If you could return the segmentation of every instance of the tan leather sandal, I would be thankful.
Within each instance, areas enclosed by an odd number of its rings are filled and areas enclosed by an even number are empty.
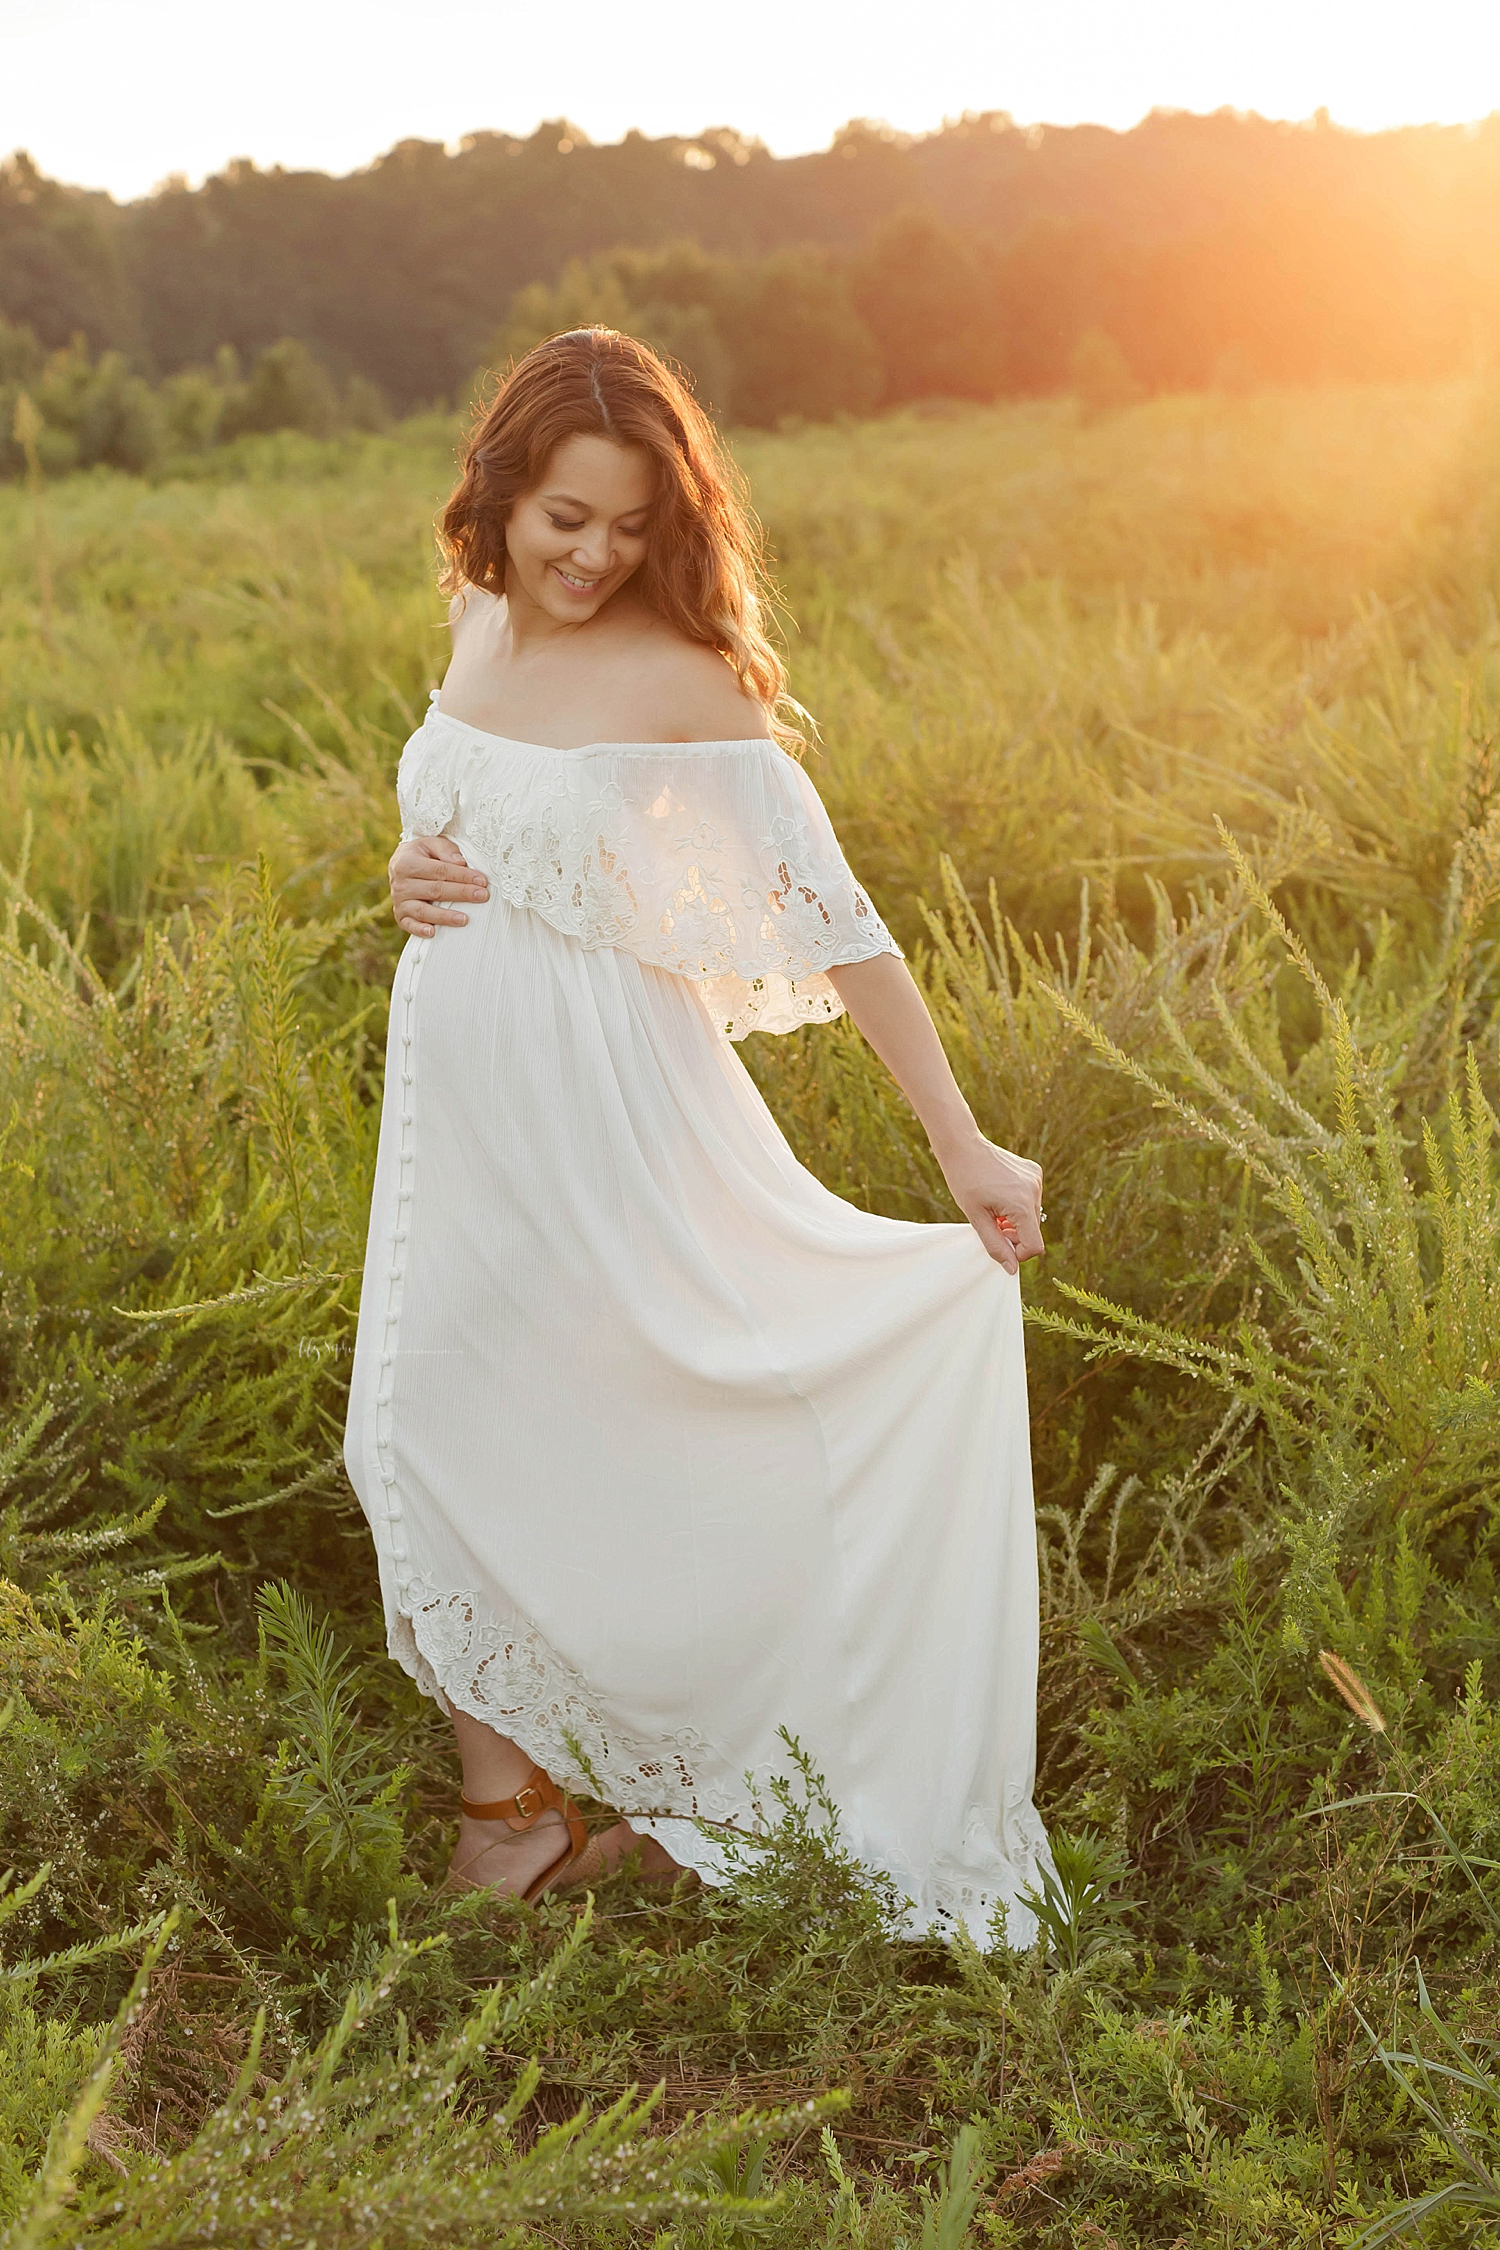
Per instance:
[[[598,1839],[589,1837],[582,1815],[540,1766],[534,1764],[522,1788],[511,1798],[478,1804],[461,1795],[461,1810],[473,1820],[506,1820],[516,1838],[526,1836],[537,1826],[546,1811],[555,1810],[562,1814],[567,1841],[557,1860],[519,1894],[527,1902],[534,1902],[547,1891],[602,1880],[610,1870]],[[468,1877],[461,1868],[450,1870],[444,1889],[470,1890],[494,1887]],[[494,1847],[488,1843],[463,1864],[466,1868]]]

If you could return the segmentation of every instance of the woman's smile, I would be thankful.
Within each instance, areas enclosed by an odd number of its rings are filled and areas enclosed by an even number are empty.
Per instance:
[[[559,563],[554,563],[552,567],[557,576],[571,592],[587,595],[595,592],[608,573],[588,577],[571,570]]]

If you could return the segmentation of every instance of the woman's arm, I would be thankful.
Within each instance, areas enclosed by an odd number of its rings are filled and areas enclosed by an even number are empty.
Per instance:
[[[826,972],[853,1020],[897,1082],[923,1126],[951,1192],[991,1256],[1013,1274],[1021,1261],[1045,1254],[1041,1230],[1042,1171],[1036,1164],[992,1144],[982,1135],[959,1088],[923,999],[904,962],[890,953]]]
[[[1045,1254],[1040,1227],[1042,1172],[1036,1164],[991,1143],[982,1135],[958,1087],[928,1011],[905,964],[892,954],[827,971],[852,1019],[890,1071],[921,1122],[952,1194],[991,1256],[1013,1274],[1022,1261]],[[485,903],[490,893],[486,875],[466,862],[457,843],[437,835],[403,841],[388,864],[394,919],[408,934],[430,938],[439,925],[466,925],[465,905]]]
[[[463,925],[468,921],[461,905],[485,903],[489,895],[486,875],[466,862],[459,846],[446,836],[412,838],[399,844],[387,865],[393,916],[398,926],[413,936],[432,937],[438,924]],[[446,900],[457,902],[452,908],[440,903]]]

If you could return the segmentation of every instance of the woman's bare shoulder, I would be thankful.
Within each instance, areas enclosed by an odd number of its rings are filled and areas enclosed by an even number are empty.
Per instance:
[[[448,617],[450,632],[456,636],[462,626],[480,620],[489,621],[494,619],[501,606],[500,598],[488,591],[465,583],[450,599]]]
[[[742,686],[729,662],[717,650],[674,633],[656,637],[649,655],[650,689],[662,739],[680,741],[732,741],[771,737],[766,708]]]

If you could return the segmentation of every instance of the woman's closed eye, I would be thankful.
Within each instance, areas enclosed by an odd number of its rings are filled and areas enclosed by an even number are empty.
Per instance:
[[[567,532],[576,532],[585,528],[585,519],[565,519],[548,511],[548,520],[556,530]],[[619,535],[625,538],[634,539],[644,537],[648,526],[643,524],[622,524],[618,526]]]

